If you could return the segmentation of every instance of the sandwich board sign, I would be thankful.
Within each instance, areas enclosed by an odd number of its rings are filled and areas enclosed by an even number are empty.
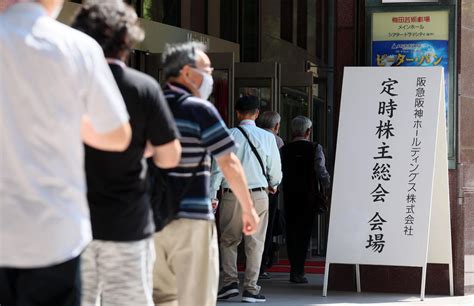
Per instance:
[[[356,264],[357,291],[361,292],[359,264],[422,267],[421,299],[424,299],[427,263],[449,264],[450,292],[453,296],[453,281],[450,216],[448,182],[448,170],[443,67],[345,67],[344,74],[330,218],[323,296],[327,296],[327,286],[331,263]]]

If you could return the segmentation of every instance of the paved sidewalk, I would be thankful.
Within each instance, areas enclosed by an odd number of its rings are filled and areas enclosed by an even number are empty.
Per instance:
[[[461,297],[437,296],[427,295],[424,302],[420,301],[419,296],[411,294],[360,293],[352,292],[329,291],[327,297],[322,297],[323,275],[307,275],[309,280],[309,284],[300,285],[289,283],[287,273],[271,273],[272,279],[258,281],[262,288],[262,294],[266,296],[267,302],[260,305],[277,306],[283,305],[288,306],[313,305],[331,305],[335,304],[340,305],[368,304],[373,305],[450,305],[467,305],[474,306],[474,295]],[[219,306],[245,305],[240,302],[242,296],[238,296],[226,301],[218,301]]]

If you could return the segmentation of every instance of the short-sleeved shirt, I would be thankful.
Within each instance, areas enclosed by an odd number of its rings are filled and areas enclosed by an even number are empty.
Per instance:
[[[16,3],[0,15],[0,221],[0,266],[23,268],[43,267],[67,261],[79,255],[91,239],[89,211],[86,199],[86,183],[84,171],[84,147],[80,136],[81,118],[85,113],[89,116],[95,129],[101,132],[109,132],[128,122],[128,115],[122,98],[99,45],[90,37],[50,18],[40,3]]]
[[[132,129],[132,142],[125,152],[106,152],[86,147],[86,169],[88,189],[88,197],[91,214],[93,239],[116,241],[135,241],[149,237],[154,231],[148,195],[146,191],[146,166],[143,162],[144,148],[148,139],[154,146],[163,145],[179,137],[179,135],[171,113],[158,83],[148,75],[122,65],[111,64],[110,67],[125,101],[130,117],[130,122]]]
[[[211,206],[209,192],[211,155],[215,158],[232,152],[236,147],[235,143],[221,117],[215,107],[209,102],[191,95],[185,87],[173,83],[165,86],[164,93],[175,119],[181,135],[182,157],[178,166],[168,172],[172,186],[178,194],[182,193],[183,188],[188,185],[189,180],[193,179],[181,201],[178,217],[183,218],[213,220],[214,216]],[[201,166],[199,164],[205,153],[205,157]],[[193,171],[197,172],[196,177],[192,178]]]
[[[230,133],[239,146],[235,153],[242,165],[246,178],[249,189],[258,188],[267,188],[268,186],[277,187],[280,183],[282,178],[281,161],[278,147],[273,133],[267,131],[256,126],[255,121],[251,120],[242,120],[239,125],[245,132],[254,146],[262,161],[266,176],[264,174],[259,161],[252,149],[248,141],[244,135],[239,129],[235,128],[230,129]],[[213,164],[210,189],[211,197],[215,197],[219,187],[230,188],[228,182],[223,178],[223,174],[217,166]]]

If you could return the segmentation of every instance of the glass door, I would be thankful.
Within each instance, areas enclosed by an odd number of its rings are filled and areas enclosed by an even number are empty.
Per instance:
[[[211,63],[214,68],[212,76],[214,81],[213,92],[209,99],[216,107],[228,127],[232,121],[233,98],[234,82],[234,53],[208,53]]]
[[[235,101],[243,96],[253,95],[259,98],[261,104],[260,113],[271,110],[276,110],[279,102],[279,94],[280,86],[279,82],[280,76],[280,67],[279,63],[270,62],[266,63],[235,63],[235,88],[234,97]],[[234,113],[234,120],[233,125],[237,124]]]
[[[282,118],[280,132],[282,139],[286,142],[291,141],[292,136],[291,133],[291,120],[297,116],[301,115],[309,118],[313,121],[312,111],[313,107],[312,102],[313,104],[313,78],[311,73],[307,72],[293,72],[290,71],[283,73],[281,88],[281,96],[279,109],[281,117]]]
[[[214,69],[213,73],[214,85],[213,92],[209,99],[216,107],[224,121],[229,125],[232,118],[233,93],[234,65],[234,55],[231,51],[226,53],[207,53],[211,61],[211,65]],[[140,51],[136,51],[131,61],[133,63],[133,67],[146,73],[153,77],[163,86],[164,82],[162,71],[161,53],[147,53]]]

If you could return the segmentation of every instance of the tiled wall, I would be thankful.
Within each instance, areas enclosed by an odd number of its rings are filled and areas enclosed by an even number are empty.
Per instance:
[[[459,105],[459,163],[458,172],[459,195],[460,199],[459,203],[464,218],[464,231],[463,235],[464,241],[463,252],[464,258],[464,294],[474,293],[474,0],[461,0],[460,36],[461,40],[460,46],[459,97],[458,101]]]

